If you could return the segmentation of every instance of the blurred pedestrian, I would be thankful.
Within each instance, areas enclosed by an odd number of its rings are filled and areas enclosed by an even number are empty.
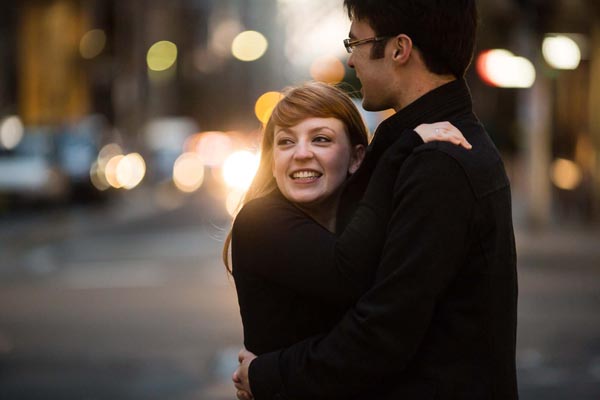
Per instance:
[[[257,399],[517,399],[515,356],[517,295],[516,259],[511,212],[510,188],[499,153],[472,110],[471,96],[463,77],[473,55],[477,22],[475,0],[442,1],[420,0],[344,0],[352,22],[349,38],[343,42],[350,55],[347,64],[355,70],[362,84],[363,108],[374,111],[394,108],[397,112],[379,126],[362,164],[345,185],[340,197],[336,224],[339,232],[352,225],[353,212],[362,208],[361,197],[369,193],[368,184],[386,170],[394,174],[390,218],[387,225],[382,254],[371,261],[375,274],[374,283],[329,331],[258,357],[247,351],[240,352],[240,366],[233,376],[240,398],[253,396]],[[442,120],[451,121],[474,147],[472,151],[446,143],[427,143],[412,151],[401,164],[387,163],[384,153],[405,138],[407,130],[419,124]],[[302,241],[295,244],[311,251]],[[283,266],[276,257],[273,262]]]

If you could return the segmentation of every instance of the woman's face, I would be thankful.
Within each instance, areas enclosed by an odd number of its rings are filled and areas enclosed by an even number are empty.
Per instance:
[[[303,208],[313,209],[315,207],[332,207],[336,205],[338,195],[342,184],[349,173],[354,173],[360,164],[364,151],[364,146],[360,145],[352,146],[350,142],[346,128],[342,121],[335,118],[308,118],[289,128],[275,127],[273,155],[273,174],[280,190],[287,199]]]

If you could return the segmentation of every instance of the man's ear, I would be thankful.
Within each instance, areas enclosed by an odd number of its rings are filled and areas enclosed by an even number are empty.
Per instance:
[[[364,145],[358,145],[354,146],[350,161],[350,166],[349,164],[348,170],[349,174],[352,174],[356,172],[360,166],[365,156],[366,150]]]
[[[404,64],[408,61],[412,53],[413,49],[413,43],[411,38],[405,34],[400,34],[393,39],[392,60],[397,63]]]

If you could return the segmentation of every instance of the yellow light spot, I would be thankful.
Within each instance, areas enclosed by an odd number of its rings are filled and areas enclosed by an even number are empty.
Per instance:
[[[577,68],[581,59],[581,52],[579,47],[573,39],[563,35],[549,35],[544,40],[542,46],[542,51],[544,58],[549,65],[557,69],[572,70]]]
[[[106,42],[106,35],[104,31],[100,29],[95,29],[88,32],[81,38],[79,47],[81,56],[86,59],[91,59],[97,57],[103,50],[105,46]]]
[[[177,61],[177,46],[173,43],[169,41],[159,41],[150,47],[147,54],[147,64],[149,69],[153,71],[164,71],[170,68]]]
[[[117,176],[117,170],[119,163],[124,157],[123,155],[117,155],[109,159],[106,165],[104,170],[105,176],[106,181],[114,188],[121,188],[122,186]]]
[[[259,160],[258,156],[248,151],[238,151],[231,154],[224,162],[222,171],[224,180],[228,187],[238,189],[247,189],[251,183],[258,168]]]
[[[137,186],[144,178],[146,170],[146,165],[141,155],[137,153],[132,153],[123,157],[119,162],[116,168],[116,178],[122,188],[131,189]]]
[[[236,36],[232,43],[231,49],[233,56],[240,60],[248,62],[257,60],[264,55],[268,47],[268,41],[261,33],[254,31],[244,31]]]
[[[97,161],[92,164],[90,171],[90,179],[93,186],[100,191],[104,191],[110,188],[110,185],[106,179],[104,170],[100,166],[100,165]]]
[[[310,75],[314,80],[324,82],[331,84],[339,83],[343,80],[345,73],[344,65],[337,57],[326,55],[315,59],[310,68]]]
[[[272,91],[262,94],[258,99],[255,105],[255,115],[263,124],[267,123],[270,117],[273,110],[277,104],[283,97],[281,93]]]
[[[228,212],[232,217],[236,214],[238,210],[242,200],[246,192],[245,190],[235,189],[228,193],[226,200],[226,208]]]
[[[572,161],[560,158],[558,158],[552,163],[551,170],[551,178],[554,184],[559,188],[565,190],[573,190],[581,183],[582,177],[582,173],[580,167]]]
[[[189,193],[193,192],[200,188],[204,180],[204,164],[199,156],[194,153],[182,153],[175,162],[173,170],[173,180],[177,188],[184,192]]]
[[[24,132],[24,128],[22,123],[19,117],[15,116],[9,116],[3,120],[0,124],[0,146],[6,149],[10,150],[15,148],[19,144],[22,139]]]

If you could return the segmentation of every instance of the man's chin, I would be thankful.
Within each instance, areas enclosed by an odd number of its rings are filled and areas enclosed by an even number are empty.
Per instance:
[[[376,112],[385,110],[386,108],[376,104],[374,104],[364,97],[362,101],[362,106],[364,110],[372,112]]]

